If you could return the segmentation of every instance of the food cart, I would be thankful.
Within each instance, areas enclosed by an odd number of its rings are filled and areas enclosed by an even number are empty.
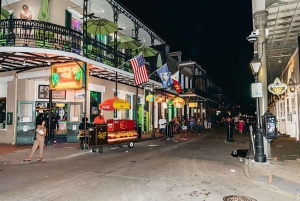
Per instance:
[[[108,145],[116,145],[119,147],[123,147],[124,144],[127,144],[128,148],[134,148],[134,143],[138,137],[137,133],[135,129],[135,124],[134,120],[120,119],[110,119],[104,124],[99,124],[92,126],[87,134],[88,136],[88,147],[92,148],[92,152],[96,152],[98,148],[99,153],[103,153],[103,146]],[[116,97],[105,101],[99,105],[99,109],[102,110],[127,109],[130,109],[130,104],[126,101]]]

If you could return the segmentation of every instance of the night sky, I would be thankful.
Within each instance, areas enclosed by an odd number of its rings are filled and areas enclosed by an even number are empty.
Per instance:
[[[230,94],[237,104],[246,105],[253,102],[251,95],[251,84],[254,80],[249,64],[251,62],[253,53],[253,46],[245,38],[252,32],[252,8],[251,1],[239,0],[234,0],[230,1],[224,0],[176,0],[145,0],[141,1],[123,0],[119,1],[135,14],[159,35],[166,40],[172,51],[182,51],[182,60],[191,60],[196,61],[206,70],[209,77],[226,92]]]

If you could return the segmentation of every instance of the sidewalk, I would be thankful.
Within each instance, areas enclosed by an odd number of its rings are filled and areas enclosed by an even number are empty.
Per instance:
[[[271,144],[271,159],[267,159],[267,163],[258,163],[254,162],[253,150],[252,149],[248,155],[249,159],[245,160],[245,172],[247,177],[251,179],[255,183],[271,190],[275,190],[277,192],[281,192],[282,194],[286,194],[300,198],[300,142],[296,142],[294,139],[287,137],[277,137]]]
[[[90,150],[80,150],[79,147],[79,142],[77,143],[65,143],[57,144],[50,146],[45,146],[44,149],[43,159],[46,161],[55,160],[73,157],[76,156],[85,154],[90,152]],[[32,147],[32,145],[18,145],[0,144],[0,163],[9,164],[18,164],[23,163],[23,159],[28,158],[29,155]],[[141,141],[144,141],[154,139],[151,137],[153,133],[143,133]],[[38,153],[39,151],[37,150],[34,155],[33,160],[34,161],[38,159]],[[159,137],[159,133],[155,133],[155,139]]]

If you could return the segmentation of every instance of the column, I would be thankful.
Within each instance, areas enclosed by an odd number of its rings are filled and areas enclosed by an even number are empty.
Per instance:
[[[262,116],[268,109],[268,103],[267,74],[267,70],[266,49],[266,44],[265,29],[267,25],[267,21],[268,11],[264,10],[259,10],[261,11],[258,11],[253,14],[254,24],[255,28],[259,30],[259,33],[257,41],[257,45],[258,57],[261,59],[262,65],[261,69],[259,73],[258,80],[259,83],[262,83],[263,97],[259,98],[260,108],[260,114],[258,115]],[[270,145],[267,140],[268,139],[264,138],[264,152],[268,160],[269,159],[271,158],[271,154]]]

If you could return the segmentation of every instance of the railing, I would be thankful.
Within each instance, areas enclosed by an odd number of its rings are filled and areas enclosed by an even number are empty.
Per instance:
[[[0,45],[5,46],[19,46],[38,47],[42,48],[53,49],[75,53],[83,56],[84,55],[88,58],[114,67],[118,67],[130,58],[128,56],[119,51],[115,54],[113,48],[98,41],[90,37],[86,38],[87,44],[88,44],[86,50],[84,50],[83,45],[83,34],[77,31],[61,26],[45,22],[37,21],[33,20],[29,21],[20,19],[11,19],[7,20],[0,20]],[[128,62],[119,68],[128,72],[133,72]]]

